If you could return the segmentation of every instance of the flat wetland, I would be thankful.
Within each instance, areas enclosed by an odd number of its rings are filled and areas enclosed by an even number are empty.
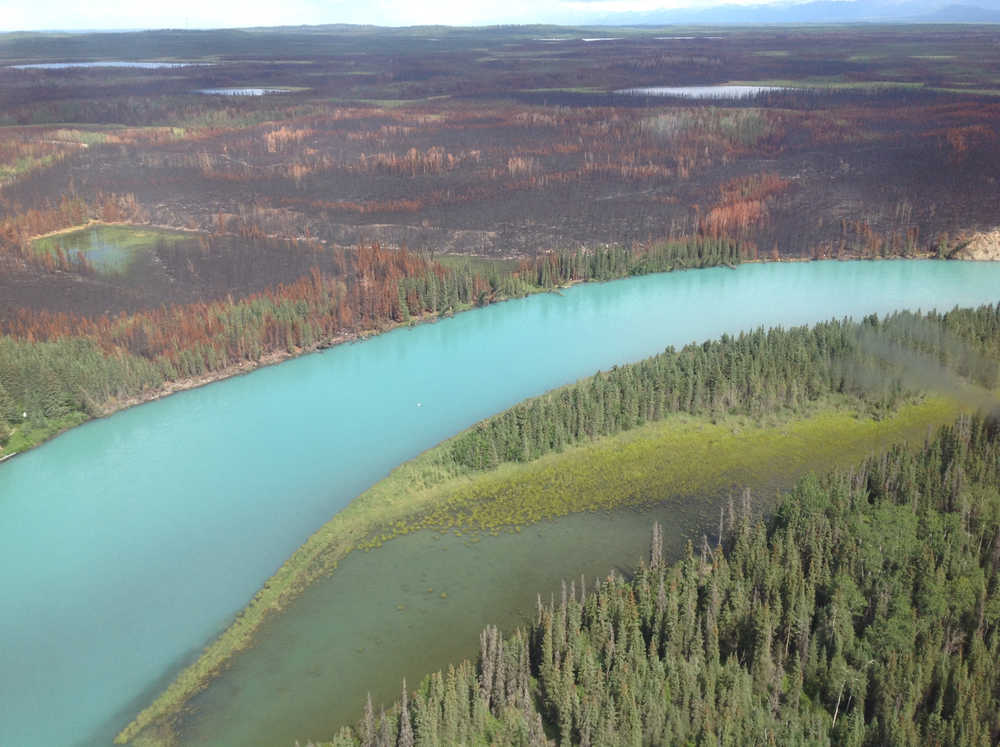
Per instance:
[[[314,268],[333,270],[333,256],[315,241],[222,234],[144,224],[111,223],[94,221],[82,226],[72,226],[32,239],[26,254],[35,259],[34,279],[38,280],[38,269],[46,268],[65,285],[65,293],[50,286],[51,294],[40,294],[38,284],[31,282],[13,286],[0,304],[32,309],[65,311],[71,309],[93,316],[148,309],[174,304],[213,300],[229,296],[244,297],[273,288],[277,284],[294,282]]]
[[[117,274],[128,274],[137,261],[145,264],[133,281],[137,284],[152,284],[154,269],[149,261],[158,245],[165,246],[192,240],[190,236],[180,232],[158,230],[141,227],[96,224],[77,230],[61,232],[36,239],[32,243],[33,250],[40,256],[49,256],[63,252],[71,262],[80,261],[100,273]]]

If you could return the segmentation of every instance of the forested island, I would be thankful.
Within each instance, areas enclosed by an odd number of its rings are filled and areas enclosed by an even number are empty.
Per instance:
[[[990,283],[1000,258],[1000,68],[995,25],[745,27],[385,27],[344,25],[110,33],[0,33],[0,529],[0,565],[12,615],[0,618],[5,650],[0,699],[11,704],[0,744],[258,744],[332,738],[335,745],[718,743],[995,744],[1000,738],[1000,578],[1000,295]],[[391,643],[421,647],[429,638],[391,572],[377,578],[378,594],[317,598],[353,564],[454,539],[468,549],[584,517],[655,510],[677,530],[668,541],[657,524],[646,560],[623,565],[598,578],[544,578],[532,611],[514,590],[502,631],[467,597],[419,577],[424,601],[483,626],[478,660],[457,636],[436,659],[390,660]],[[357,652],[360,672],[382,670],[348,691],[313,632],[282,639],[278,624],[297,615],[341,621],[354,613],[345,598],[399,624],[382,640],[348,630],[332,646]],[[288,682],[266,679],[277,662],[250,662],[269,635],[307,666]],[[136,406],[301,356],[299,360],[146,406]],[[803,309],[759,318],[810,292]],[[434,574],[429,553],[399,561]],[[254,731],[277,715],[298,724]],[[307,690],[320,705],[296,715]],[[559,344],[536,332],[562,329]]]
[[[665,563],[656,525],[648,561],[631,578],[579,579],[564,582],[559,600],[538,600],[537,614],[526,629],[504,633],[488,626],[480,636],[480,656],[430,675],[390,709],[376,712],[369,697],[360,723],[337,734],[331,745],[548,744],[611,745],[697,743],[923,744],[990,745],[1000,736],[1000,676],[995,665],[1000,651],[1000,424],[996,414],[962,419],[936,432],[920,450],[897,447],[843,472],[803,479],[765,522],[752,517],[748,496],[738,507],[730,502],[718,544],[689,545],[685,557],[675,564]]]

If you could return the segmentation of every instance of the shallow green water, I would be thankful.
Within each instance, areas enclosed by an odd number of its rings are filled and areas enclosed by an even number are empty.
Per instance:
[[[187,242],[192,245],[198,241],[189,234],[112,225],[94,225],[83,229],[38,239],[33,242],[33,249],[39,253],[55,253],[61,247],[69,258],[84,257],[97,272],[108,274],[120,274],[149,275],[156,269],[151,252],[159,244]]]
[[[192,711],[180,728],[180,744],[224,747],[240,745],[288,745],[330,738],[341,725],[358,720],[368,691],[376,708],[397,698],[403,676],[413,688],[425,674],[478,653],[478,635],[484,624],[496,624],[508,631],[526,623],[539,595],[559,594],[557,579],[575,580],[579,589],[581,573],[590,589],[613,569],[627,575],[647,553],[652,522],[658,519],[664,526],[667,555],[679,555],[690,535],[700,548],[701,531],[712,532],[719,519],[713,505],[700,499],[688,499],[651,510],[575,515],[526,527],[519,533],[473,539],[424,531],[388,543],[378,550],[349,556],[333,575],[314,586],[260,636],[259,644],[191,703]]]
[[[107,743],[171,674],[224,626],[289,554],[318,526],[393,467],[477,420],[525,398],[621,362],[639,359],[666,347],[759,325],[799,324],[842,315],[995,302],[1000,298],[1000,263],[885,262],[768,264],[675,273],[586,286],[499,305],[310,356],[136,408],[81,427],[0,466],[0,586],[5,594],[0,623],[0,745]],[[399,668],[402,675],[420,668],[416,663]]]

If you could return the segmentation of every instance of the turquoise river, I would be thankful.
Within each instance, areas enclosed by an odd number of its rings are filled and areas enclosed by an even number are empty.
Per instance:
[[[614,365],[655,354],[665,348],[758,326],[792,325],[904,308],[947,308],[1000,301],[1000,264],[926,261],[830,262],[749,265],[648,276],[533,296],[336,348],[121,412],[79,427],[0,467],[0,745],[109,744],[114,734],[212,638],[309,534],[397,465],[461,429],[522,399]],[[455,614],[470,618],[473,631],[493,612],[483,590],[506,581],[502,566],[484,561],[479,578],[463,577],[465,544],[453,537],[437,541],[416,536],[344,562],[340,586],[300,600],[329,621],[328,647],[336,647],[336,631],[356,632],[351,651],[360,654],[423,624],[421,616],[444,627]],[[370,562],[401,570],[398,606],[414,614],[396,619],[337,602],[355,571]],[[542,591],[553,578],[540,573],[553,532],[573,533],[569,520],[537,528],[538,540],[516,570]],[[452,595],[418,567],[425,558],[434,566],[449,546]],[[598,574],[619,560],[605,562],[590,544],[567,562]],[[648,518],[609,520],[603,533],[645,534]],[[221,738],[195,716],[188,726],[192,742],[211,743]],[[264,632],[262,643],[279,653],[295,647]],[[251,731],[231,739],[243,744],[259,740]],[[470,607],[459,609],[463,588],[469,590]],[[318,675],[329,666],[311,652]],[[416,678],[421,669],[401,666],[400,672]],[[360,629],[370,632],[369,643],[357,644]]]

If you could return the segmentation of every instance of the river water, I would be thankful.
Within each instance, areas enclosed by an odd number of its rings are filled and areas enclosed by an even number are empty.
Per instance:
[[[664,348],[756,326],[788,325],[903,308],[946,308],[997,301],[1000,296],[1000,264],[923,261],[829,262],[750,265],[647,276],[517,300],[322,352],[135,408],[73,430],[0,467],[0,735],[2,745],[105,744],[172,675],[225,626],[262,583],[313,530],[395,466],[467,426],[522,399],[614,365],[657,353]],[[423,591],[458,614],[461,595],[445,598]],[[364,558],[392,558],[391,545]],[[476,584],[486,590],[492,582],[486,576]],[[417,603],[401,599],[403,613]]]

